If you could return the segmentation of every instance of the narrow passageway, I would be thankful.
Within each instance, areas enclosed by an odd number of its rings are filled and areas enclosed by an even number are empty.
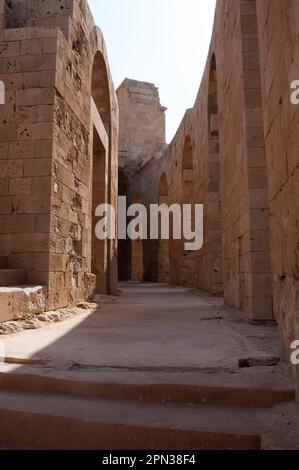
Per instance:
[[[68,321],[48,326],[38,330],[27,331],[4,338],[5,351],[8,358],[26,359],[59,364],[74,363],[110,367],[134,367],[159,369],[168,368],[192,369],[211,368],[236,368],[241,357],[272,357],[278,355],[278,342],[275,326],[256,326],[248,324],[245,314],[233,310],[225,306],[222,298],[211,297],[186,288],[172,287],[162,284],[132,283],[120,283],[120,296],[116,297],[100,308],[85,313]]]

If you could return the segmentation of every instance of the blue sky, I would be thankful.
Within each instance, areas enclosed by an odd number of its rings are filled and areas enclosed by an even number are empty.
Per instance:
[[[172,139],[178,127],[186,109],[193,106],[200,83],[206,61],[211,36],[216,0],[88,0],[97,25],[103,30],[108,50],[109,60],[115,86],[117,87],[125,77],[154,83],[159,88],[162,105],[168,108],[166,116],[167,132],[167,142]]]

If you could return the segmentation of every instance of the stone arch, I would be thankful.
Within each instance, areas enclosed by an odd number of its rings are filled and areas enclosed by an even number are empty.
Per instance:
[[[218,83],[216,56],[213,52],[210,62],[208,96],[208,111],[207,109],[208,120],[208,196],[205,221],[207,235],[208,255],[208,266],[209,278],[207,282],[209,292],[213,294],[223,294],[223,257],[222,234],[222,226],[220,174],[220,152],[219,129],[219,106]]]
[[[182,163],[182,167],[183,171],[193,171],[194,167],[193,154],[193,150],[192,141],[190,135],[188,135],[185,139],[184,147],[183,148]]]
[[[109,91],[107,85],[107,73],[102,54],[98,51],[93,62],[92,74],[91,93],[92,97],[91,101],[92,119],[92,139],[93,143],[92,152],[92,250],[91,254],[92,268],[92,273],[96,275],[97,282],[96,287],[98,292],[105,293],[108,289],[107,275],[108,269],[108,244],[107,240],[98,240],[95,234],[95,228],[97,223],[97,219],[95,215],[96,208],[101,204],[108,203],[108,194],[107,179],[108,165],[109,143],[109,121],[110,117],[109,98]]]
[[[127,281],[131,279],[131,267],[132,247],[130,239],[118,239],[118,281]],[[118,196],[128,196],[131,183],[130,177],[127,171],[122,168],[118,168]]]
[[[97,278],[97,292],[113,293],[117,290],[117,240],[110,240],[100,241],[95,238],[95,226],[97,222],[95,215],[95,208],[101,203],[108,203],[117,208],[117,192],[115,188],[118,179],[117,168],[117,162],[118,150],[117,146],[118,130],[118,112],[117,101],[108,64],[106,48],[102,33],[98,27],[94,27],[91,32],[90,37],[92,60],[90,84],[91,82],[91,106],[90,139],[92,175],[91,200],[92,223],[91,232],[91,253],[90,257],[91,271]]]
[[[159,203],[168,203],[169,190],[167,178],[166,174],[163,172],[160,178],[159,183]]]
[[[144,240],[140,239],[131,241],[131,280],[137,282],[143,281],[144,277]],[[133,198],[133,204],[142,204],[142,199],[140,194],[136,193]]]
[[[108,74],[105,62],[104,57],[101,51],[97,51],[94,58],[92,70],[92,81],[91,88],[92,98],[103,123],[106,131],[108,135],[110,134],[111,124],[111,107],[109,85]]]

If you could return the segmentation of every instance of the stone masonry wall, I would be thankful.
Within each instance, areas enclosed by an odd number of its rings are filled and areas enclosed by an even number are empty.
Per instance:
[[[262,90],[267,161],[269,185],[271,238],[274,294],[274,312],[280,328],[281,338],[281,355],[284,360],[289,361],[290,353],[290,343],[294,340],[299,338],[299,183],[299,106],[291,103],[291,82],[299,79],[299,45],[298,41],[299,27],[299,2],[295,0],[257,0],[259,44],[262,67]],[[298,368],[292,366],[292,373],[297,382],[299,388]]]
[[[4,16],[4,28],[9,29],[22,28],[31,26],[34,27],[38,26],[49,27],[57,26],[67,35],[69,30],[70,18],[72,14],[74,6],[74,0],[43,1],[35,0],[0,0],[3,2]]]
[[[120,124],[119,147],[121,160],[125,166],[134,167],[143,165],[155,155],[165,149],[165,114],[166,108],[161,107],[158,89],[152,84],[133,80],[125,79],[119,87],[117,91],[117,95],[120,111]]]
[[[28,282],[48,286],[47,308],[52,309],[67,306],[88,298],[95,288],[95,272],[92,266],[92,208],[94,161],[97,151],[94,136],[99,134],[104,143],[105,173],[102,183],[105,187],[106,201],[117,205],[118,106],[109,68],[106,50],[102,34],[95,26],[86,1],[44,1],[37,0],[24,2],[13,1],[0,3],[3,12],[2,19],[4,29],[0,30],[0,79],[4,81],[6,89],[6,105],[1,108],[0,141],[0,223],[1,255],[8,257],[9,267],[18,267],[27,270]],[[116,290],[117,275],[116,242],[110,242],[105,248],[105,269],[102,289],[109,293]],[[92,108],[92,96],[95,103]]]

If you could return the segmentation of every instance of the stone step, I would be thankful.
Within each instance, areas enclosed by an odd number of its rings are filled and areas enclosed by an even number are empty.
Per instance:
[[[124,399],[142,401],[181,404],[201,404],[227,406],[252,407],[270,407],[283,402],[293,401],[295,397],[294,387],[289,384],[284,377],[275,376],[270,368],[258,368],[254,370],[243,370],[233,373],[219,371],[214,373],[166,372],[157,372],[108,369],[85,369],[65,370],[51,369],[51,362],[47,368],[39,365],[26,365],[4,364],[0,365],[0,389],[12,390],[26,392],[55,393],[102,398]],[[15,359],[6,356],[5,360],[12,363]]]
[[[27,278],[26,270],[18,269],[0,269],[0,287],[6,287],[24,285],[26,284]]]
[[[0,256],[0,269],[6,269],[8,265],[8,258],[5,256]]]
[[[11,287],[0,287],[0,323],[3,322],[20,319],[29,315],[40,313],[45,311],[46,305],[46,288],[42,286],[25,286],[23,287],[13,286]]]
[[[0,441],[11,447],[23,446],[34,449],[73,450],[141,450],[145,449],[166,450],[190,450],[194,449],[211,450],[259,450],[261,446],[261,438],[263,431],[262,421],[267,414],[265,409],[240,408],[200,405],[181,405],[140,402],[132,400],[119,400],[72,396],[61,394],[46,394],[0,391]]]

